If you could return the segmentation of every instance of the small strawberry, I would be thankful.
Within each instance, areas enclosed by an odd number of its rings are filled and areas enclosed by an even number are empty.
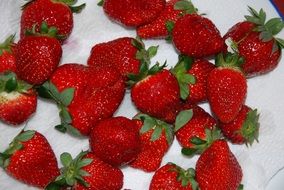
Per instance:
[[[137,127],[135,122],[124,117],[116,117],[103,120],[93,127],[90,136],[90,146],[95,155],[102,160],[114,166],[119,166],[124,165],[134,160],[137,156],[140,151],[141,145],[139,134],[137,130]]]
[[[16,125],[22,124],[23,122],[27,121],[30,116],[36,111],[37,103],[37,96],[36,92],[32,88],[32,86],[22,81],[17,79],[16,74],[8,72],[0,73],[0,120],[9,124]]]
[[[195,173],[194,169],[190,168],[186,170],[172,163],[168,163],[155,172],[155,173],[151,181],[149,190],[196,190],[198,189],[198,185],[194,178],[195,178]]]
[[[226,137],[234,143],[241,144],[245,143],[246,144],[253,145],[251,144],[255,141],[254,140],[258,141],[259,127],[259,121],[258,123],[259,118],[259,114],[258,114],[256,109],[254,110],[253,110],[249,107],[243,104],[242,108],[237,116],[234,120],[229,123],[220,123],[220,127],[225,137]]]
[[[76,158],[72,160],[72,156],[68,153],[64,153],[60,156],[63,167],[61,170],[62,174],[58,176],[56,180],[49,184],[44,190],[59,190],[63,188],[69,187],[75,190],[120,190],[123,185],[123,174],[121,170],[103,162],[92,153],[88,152],[81,152]]]
[[[198,160],[196,164],[196,179],[199,185],[199,188],[203,190],[209,189],[212,190],[237,190],[240,185],[242,178],[242,170],[237,160],[233,154],[230,150],[228,145],[225,140],[217,140],[203,153],[201,155]]]
[[[35,26],[35,29],[38,33],[40,30],[41,22],[45,21],[49,27],[56,27],[58,30],[58,34],[61,38],[61,40],[67,39],[71,32],[73,27],[73,17],[72,13],[78,13],[86,6],[84,4],[77,6],[73,6],[76,4],[76,0],[68,0],[70,1],[62,0],[29,0],[22,8],[23,12],[21,18],[21,38],[25,37],[26,31]]]
[[[36,34],[35,30],[31,31],[31,35],[26,37],[18,42],[15,53],[16,60],[17,74],[20,78],[28,82],[28,83],[38,85],[43,83],[48,80],[58,65],[60,61],[62,54],[62,49],[59,41],[55,38],[56,34],[56,28],[52,27],[48,28],[45,22],[43,22],[41,28],[41,32]]]
[[[0,154],[0,164],[5,170],[8,174],[21,181],[27,184],[35,186],[42,188],[46,187],[47,185],[59,175],[59,169],[57,165],[57,161],[54,153],[48,142],[45,137],[41,134],[35,131],[22,131],[19,135],[14,138],[9,147],[6,151]]]
[[[0,73],[4,72],[5,71],[9,71],[16,72],[16,62],[14,54],[15,43],[14,42],[14,35],[12,35],[8,37],[4,42],[0,44]]]
[[[148,23],[155,19],[165,7],[166,1],[164,0],[150,0],[152,1],[144,0],[130,0],[126,1],[122,0],[102,0],[101,4],[102,4],[105,13],[112,19],[126,26],[135,27]]]
[[[238,55],[229,53],[224,57],[222,53],[218,55],[216,59],[216,64],[218,67],[211,71],[208,77],[207,82],[207,94],[209,102],[211,109],[220,121],[224,123],[228,123],[235,119],[239,112],[245,100],[247,92],[247,84],[246,79],[244,75],[238,66],[243,62],[243,59],[238,57]]]
[[[233,41],[233,49],[238,52],[240,56],[244,57],[244,63],[242,64],[242,68],[246,76],[250,77],[266,73],[276,68],[280,60],[281,54],[281,50],[284,46],[284,40],[279,38],[274,37],[284,28],[284,21],[280,18],[272,18],[266,22],[266,13],[261,9],[259,13],[255,10],[253,8],[249,7],[250,16],[245,16],[247,21],[240,22],[236,24],[225,34],[224,39],[225,40]]]

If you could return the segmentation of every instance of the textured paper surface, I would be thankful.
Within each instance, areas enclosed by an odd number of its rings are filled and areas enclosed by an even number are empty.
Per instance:
[[[266,185],[270,179],[278,170],[284,166],[284,119],[283,115],[284,111],[284,85],[283,81],[284,77],[284,60],[283,58],[277,69],[266,75],[254,78],[248,80],[248,92],[246,104],[254,108],[258,108],[261,114],[260,120],[261,126],[259,139],[260,143],[254,145],[250,148],[243,146],[230,145],[234,154],[236,155],[243,169],[244,176],[242,181],[246,190],[264,190]],[[135,30],[125,28],[117,24],[110,21],[104,14],[101,8],[96,5],[97,0],[85,0],[87,7],[80,15],[74,15],[74,29],[72,34],[69,39],[63,47],[64,52],[61,64],[68,63],[80,63],[85,64],[92,46],[98,43],[112,40],[119,37],[128,36],[135,37]],[[81,150],[87,150],[89,146],[87,137],[80,139],[72,137],[67,134],[61,134],[52,128],[59,123],[58,111],[56,105],[41,99],[38,102],[38,106],[36,114],[29,120],[27,129],[35,129],[45,135],[55,152],[57,157],[64,152],[69,152],[74,156],[78,154]],[[210,0],[193,0],[193,2],[199,9],[200,13],[205,13],[207,17],[211,18],[223,35],[235,23],[243,20],[243,15],[248,14],[247,5],[251,6],[258,10],[263,7],[266,10],[268,18],[279,16],[268,0],[220,0],[216,1]],[[19,35],[19,22],[21,13],[20,8],[23,2],[16,0],[0,0],[0,23],[1,27],[0,34],[0,40],[2,41],[10,34],[17,33],[17,40]],[[148,189],[153,173],[147,173],[127,167],[122,169],[124,174],[124,188],[135,190],[143,190]],[[162,40],[145,40],[147,48],[151,45],[159,45],[158,55],[153,60],[154,63],[157,59],[162,62],[167,59],[169,66],[174,65],[177,60],[177,53],[171,45]],[[189,159],[181,155],[179,144],[175,141],[163,161],[163,165],[168,162],[173,162],[187,168],[194,167],[197,157]],[[0,123],[0,151],[4,150],[13,137],[25,126],[13,127]],[[4,171],[0,168],[0,189],[9,189],[26,190],[35,189],[19,182],[6,175]],[[115,115],[122,115],[130,118],[136,114],[136,111],[130,100],[129,91],[125,97],[123,103]],[[209,111],[207,103],[201,106]],[[284,38],[283,31],[278,37]]]

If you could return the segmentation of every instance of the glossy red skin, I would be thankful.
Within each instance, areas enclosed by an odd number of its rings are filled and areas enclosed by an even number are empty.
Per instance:
[[[207,94],[209,102],[210,107],[213,112],[220,121],[224,123],[228,123],[235,119],[239,112],[245,100],[247,92],[247,84],[245,76],[239,71],[233,69],[227,68],[217,68],[210,72],[208,77],[207,86]]]
[[[31,90],[26,94],[21,94],[16,92],[12,92],[12,93],[16,93],[18,94],[16,98],[8,100],[8,99],[3,96],[5,92],[0,93],[0,120],[9,124],[16,125],[22,124],[23,123],[29,119],[36,110],[37,104],[37,95],[35,91]]]
[[[175,3],[179,1],[180,0],[169,0],[171,1],[167,1],[166,5],[162,12],[160,13],[158,17],[151,22],[147,24],[140,26],[137,29],[137,35],[144,39],[151,38],[164,38],[168,36],[169,35],[168,31],[166,27],[166,23],[167,21],[171,21],[175,23],[178,19],[180,15],[181,11],[179,10],[175,10],[174,7]]]
[[[137,48],[132,45],[132,40],[134,40],[134,38],[126,37],[122,37],[124,38],[119,38],[105,43],[101,43],[96,45],[92,48],[90,56],[88,59],[88,64],[89,66],[93,66],[106,67],[106,66],[116,68],[125,78],[126,80],[126,75],[130,73],[138,74],[139,73],[140,65],[140,61],[136,59]]]
[[[167,70],[163,69],[163,70],[159,72],[154,75],[149,76],[134,85],[131,90],[131,97],[133,102],[138,109],[142,112],[163,120],[168,117],[170,112],[172,112],[173,108],[178,107],[180,103],[180,98],[179,87],[178,82],[174,75]]]
[[[49,79],[59,64],[62,54],[62,49],[60,44],[57,39],[43,36],[29,36],[19,41],[15,52],[17,72],[18,77],[27,82],[31,84],[38,85],[43,83]]]
[[[50,145],[47,140],[44,136],[37,132],[36,132],[33,138],[27,141],[22,143],[24,148],[15,152],[10,158],[10,162],[6,169],[7,173],[17,179],[27,184],[38,187],[43,188],[46,186],[60,174],[55,155]]]
[[[92,153],[88,153],[84,158],[93,159],[92,163],[82,168],[82,170],[84,170],[90,174],[90,176],[86,176],[82,178],[91,186],[87,187],[86,187],[80,184],[81,183],[76,183],[74,190],[120,190],[123,186],[123,175],[122,171],[118,168],[116,168],[102,161],[98,158]]]
[[[16,62],[15,57],[13,53],[10,53],[6,51],[3,51],[2,55],[0,55],[0,73],[7,71],[17,72],[16,71]]]
[[[219,124],[220,128],[222,131],[223,135],[227,138],[232,142],[238,144],[243,144],[247,142],[247,140],[240,134],[242,133],[238,133],[242,128],[247,116],[248,112],[250,112],[252,109],[249,107],[245,105],[243,105],[242,108],[237,116],[234,120],[229,123],[221,123]]]
[[[140,134],[141,146],[141,150],[137,156],[135,160],[130,163],[130,166],[134,168],[140,169],[146,172],[152,172],[157,170],[160,166],[163,158],[170,146],[167,141],[164,129],[159,139],[155,141],[151,141],[151,136],[153,132],[153,130],[151,130],[143,134]],[[143,124],[142,121],[138,120],[134,120],[138,126],[138,130],[140,130]]]
[[[188,98],[186,100],[192,103],[198,103],[202,102],[207,101],[207,79],[210,72],[215,68],[214,64],[213,64],[208,61],[204,59],[198,59],[193,62],[191,69],[187,72],[190,74],[194,76],[196,80],[195,84],[189,84],[190,93]]]
[[[213,55],[219,53],[223,48],[224,42],[221,36],[219,31],[211,20],[196,14],[188,14],[183,17],[177,20],[174,26],[172,33],[173,42],[178,51],[182,54],[187,55],[191,57],[204,57]]]
[[[70,9],[66,4],[58,2],[55,2],[51,0],[36,0],[33,2],[25,8],[24,9],[21,16],[21,37],[22,39],[25,35],[25,31],[32,28],[35,23],[36,25],[36,31],[39,32],[40,27],[43,21],[47,22],[48,27],[55,26],[58,30],[58,35],[64,35],[65,39],[69,36],[72,30],[73,26],[73,14]]]
[[[237,160],[233,154],[230,150],[228,145],[225,140],[217,140],[203,153],[201,155],[198,160],[196,164],[196,179],[199,185],[200,189],[205,190],[218,190],[223,189],[230,190],[234,190],[238,189],[242,179],[242,170]]]
[[[166,164],[158,170],[155,173],[151,181],[149,190],[192,190],[191,185],[189,182],[187,186],[182,186],[182,184],[181,182],[177,180],[178,176],[178,172],[175,171],[171,171],[175,169],[175,166],[171,164]]]
[[[136,123],[124,117],[116,117],[103,120],[96,125],[91,132],[90,137],[90,145],[91,149],[95,155],[105,162],[110,164],[114,166],[121,166],[126,164],[134,160],[137,156],[141,148],[141,144],[139,134],[137,128]]]
[[[150,1],[146,0],[105,0],[104,3],[103,8],[106,14],[112,19],[126,26],[135,27],[148,23],[155,19],[165,7],[166,1],[164,0],[154,0]]]
[[[206,129],[214,129],[212,128],[216,125],[216,121],[211,115],[204,111],[203,115],[197,112],[196,114],[193,109],[193,116],[191,120],[187,123],[180,129],[175,133],[177,139],[181,146],[185,148],[192,148],[194,144],[190,143],[190,141],[193,137],[198,137],[205,140],[206,138],[205,128]]]
[[[224,37],[224,40],[230,37],[236,42],[238,43],[239,54],[244,57],[245,62],[241,66],[245,73],[248,78],[253,76],[267,73],[276,68],[280,60],[281,56],[281,49],[278,48],[277,50],[273,52],[273,45],[276,41],[274,39],[267,42],[263,42],[259,37],[260,33],[252,31],[255,26],[254,24],[246,21],[235,24],[231,29],[230,29]]]

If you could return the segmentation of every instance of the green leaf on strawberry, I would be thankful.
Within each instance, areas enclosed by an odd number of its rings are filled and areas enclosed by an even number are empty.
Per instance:
[[[0,92],[2,92],[4,91],[8,93],[14,92],[18,92],[23,94],[28,93],[28,89],[29,91],[33,86],[23,81],[17,79],[17,77],[15,73],[9,71],[0,74]]]
[[[0,56],[2,55],[4,51],[8,52],[12,54],[12,47],[14,42],[15,36],[15,34],[11,35],[4,41],[4,42],[0,44]]]
[[[193,110],[191,109],[189,110],[184,110],[179,113],[176,118],[175,122],[175,126],[174,131],[176,132],[180,129],[187,123],[190,121],[193,116]]]
[[[183,15],[186,14],[190,14],[197,13],[198,9],[194,7],[194,6],[191,1],[185,0],[180,0],[179,2],[178,0],[174,6],[174,9],[177,10],[181,10],[183,11]]]

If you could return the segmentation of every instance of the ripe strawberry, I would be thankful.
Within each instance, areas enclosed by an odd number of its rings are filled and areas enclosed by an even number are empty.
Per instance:
[[[30,116],[36,111],[37,103],[37,95],[35,91],[31,88],[32,86],[22,81],[18,80],[14,73],[5,73],[0,73],[0,120],[9,124],[16,125],[22,124],[23,122],[27,121]]]
[[[244,63],[242,64],[242,68],[246,76],[250,77],[266,73],[274,69],[278,65],[281,55],[281,50],[284,46],[284,40],[273,36],[277,35],[283,28],[284,24],[281,18],[273,18],[266,22],[266,15],[262,8],[259,13],[255,10],[249,6],[249,10],[252,16],[245,16],[247,21],[237,23],[230,29],[224,37],[224,40],[230,39],[234,41],[233,43],[234,49],[238,52],[240,56],[244,57]]]
[[[59,170],[57,165],[57,161],[54,153],[45,137],[41,134],[35,131],[22,131],[19,135],[14,138],[9,147],[6,151],[0,154],[0,164],[6,171],[9,174],[15,178],[27,184],[35,186],[42,188],[46,187],[51,181],[59,175]]]
[[[35,29],[38,33],[40,30],[41,22],[45,21],[49,27],[56,27],[58,30],[58,34],[61,38],[61,40],[67,39],[71,32],[73,27],[73,17],[72,13],[78,13],[85,7],[85,3],[79,6],[73,6],[77,2],[74,0],[69,1],[61,0],[54,1],[52,0],[29,0],[22,8],[23,12],[21,18],[21,38],[25,37],[26,31],[35,26]]]
[[[56,29],[52,27],[48,29],[46,23],[42,23],[42,28],[41,33],[36,33],[33,30],[31,36],[28,36],[18,42],[15,53],[16,60],[17,74],[20,78],[26,81],[31,84],[35,84],[36,85],[41,84],[48,80],[58,65],[62,55],[62,50],[61,46],[59,42],[55,37],[56,33]]]
[[[135,27],[148,23],[155,19],[165,7],[166,1],[164,0],[154,0],[150,1],[146,0],[130,0],[126,1],[122,0],[103,0],[103,8],[105,13],[112,19],[126,26]]]
[[[230,150],[228,145],[225,140],[218,140],[213,143],[199,158],[196,164],[196,179],[199,185],[200,189],[217,190],[223,189],[230,190],[235,190],[239,187],[242,177],[242,170],[237,160],[233,154]]]
[[[201,57],[210,56],[219,53],[222,49],[224,43],[219,31],[216,27],[212,22],[212,21],[206,18],[196,14],[187,14],[176,21],[172,31],[172,36],[173,42],[178,51],[182,54],[187,55],[191,57]]]
[[[72,160],[72,156],[68,153],[61,154],[61,161],[64,167],[62,169],[62,173],[54,182],[50,183],[46,190],[59,190],[67,186],[75,190],[84,190],[88,189],[97,190],[120,190],[123,185],[123,174],[121,170],[103,162],[92,153],[88,152],[81,152],[76,158]],[[64,181],[64,183],[61,182]]]
[[[237,56],[239,55],[229,53],[225,57],[221,54],[218,55],[216,59],[216,65],[220,66],[211,71],[208,77],[207,82],[207,93],[210,106],[213,112],[222,123],[228,123],[235,119],[239,112],[245,100],[247,91],[247,86],[246,79],[244,75],[237,65],[239,65],[243,60]]]
[[[16,72],[16,62],[14,54],[15,43],[14,42],[14,35],[12,35],[8,37],[4,42],[0,44],[0,73],[4,72],[5,71],[9,71]]]
[[[190,168],[186,170],[172,163],[168,163],[155,172],[155,173],[151,181],[151,182],[149,190],[196,190],[198,189],[198,185],[194,178],[195,178],[195,173],[194,169]]]
[[[243,104],[242,108],[237,116],[234,120],[229,123],[220,123],[220,128],[221,128],[224,135],[226,137],[234,143],[240,144],[244,144],[242,143],[253,145],[251,144],[255,141],[254,140],[258,141],[259,127],[259,121],[258,123],[259,115],[256,110],[257,109],[253,110],[249,107]]]
[[[116,117],[103,120],[93,127],[90,136],[90,143],[91,149],[97,157],[106,162],[114,166],[119,166],[124,165],[134,160],[137,156],[140,151],[141,145],[140,139],[135,122],[132,121],[124,117]]]

